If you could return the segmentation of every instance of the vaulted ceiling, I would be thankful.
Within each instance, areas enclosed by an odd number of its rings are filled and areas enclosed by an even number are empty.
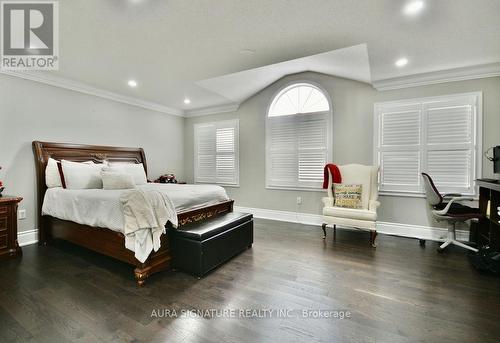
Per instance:
[[[454,0],[424,1],[425,6],[418,16],[406,16],[402,11],[405,1],[393,0],[215,0],[73,0],[60,2],[60,70],[48,75],[85,84],[97,88],[173,108],[180,113],[211,107],[238,103],[285,73],[313,70],[356,79],[369,83],[392,78],[455,68],[480,65],[500,62],[500,0]],[[403,68],[397,68],[393,62],[404,55],[410,62]],[[135,79],[139,85],[135,88],[127,87],[128,79]],[[182,102],[187,96],[192,101],[188,106]]]

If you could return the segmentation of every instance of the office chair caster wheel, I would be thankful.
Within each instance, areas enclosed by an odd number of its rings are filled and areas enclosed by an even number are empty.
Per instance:
[[[444,249],[443,249],[439,247],[438,246],[437,251],[438,253],[443,254],[444,253]]]
[[[425,247],[426,241],[427,240],[419,239],[419,246],[421,247]]]

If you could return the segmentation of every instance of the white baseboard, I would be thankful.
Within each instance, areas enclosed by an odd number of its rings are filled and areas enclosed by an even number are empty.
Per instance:
[[[251,213],[257,218],[281,221],[297,223],[308,225],[320,225],[324,222],[321,215],[285,211],[256,208],[245,207],[235,206],[234,209],[235,211],[242,212]]]
[[[24,246],[37,243],[38,241],[38,230],[34,229],[35,230],[31,230],[20,232],[18,234],[18,242],[20,246]]]
[[[427,240],[439,241],[444,239],[447,235],[447,230],[448,229],[444,228],[405,224],[400,223],[382,222],[377,222],[377,231],[381,233],[398,236],[415,238]],[[456,230],[456,236],[458,240],[465,241],[469,241],[469,231],[463,230]]]
[[[439,241],[447,235],[447,229],[443,228],[415,225],[386,222],[377,222],[377,230],[379,233],[397,236]],[[280,221],[296,223],[307,225],[320,226],[323,222],[322,215],[285,211],[235,206],[235,211],[241,212],[252,213],[256,218]],[[37,243],[38,241],[38,229],[18,232],[18,241],[20,246],[24,246]],[[469,232],[465,230],[456,230],[457,240],[468,241],[469,236]]]
[[[377,230],[379,233],[404,237],[408,237],[421,239],[438,241],[446,237],[447,229],[443,228],[415,225],[386,222],[377,222]],[[235,211],[251,213],[257,218],[297,223],[308,225],[320,226],[324,222],[322,216],[323,215],[285,211],[235,206]],[[469,241],[469,232],[464,230],[456,230],[457,240]]]

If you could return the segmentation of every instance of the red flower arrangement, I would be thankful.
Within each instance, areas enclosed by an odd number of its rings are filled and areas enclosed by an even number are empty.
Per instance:
[[[0,179],[0,197],[1,195],[1,194],[4,188],[3,185],[3,183]],[[2,169],[1,165],[0,167],[0,171]]]

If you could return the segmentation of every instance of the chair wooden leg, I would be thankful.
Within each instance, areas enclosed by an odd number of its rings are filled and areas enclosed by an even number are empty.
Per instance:
[[[375,241],[377,236],[377,231],[375,230],[371,230],[370,233],[370,242],[371,246],[375,248],[377,245]]]
[[[336,225],[334,225],[333,228],[333,240],[336,241]]]
[[[326,228],[327,224],[325,223],[322,224],[322,229],[324,234],[323,239],[327,238],[326,237]]]

